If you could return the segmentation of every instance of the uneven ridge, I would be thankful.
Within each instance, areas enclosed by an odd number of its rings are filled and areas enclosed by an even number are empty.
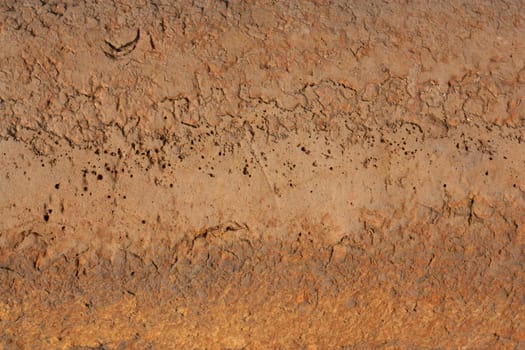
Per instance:
[[[525,13],[523,2],[415,2],[408,4],[355,1],[267,1],[98,1],[30,1],[3,1],[0,5],[0,343],[5,349],[453,349],[522,349],[525,343]]]

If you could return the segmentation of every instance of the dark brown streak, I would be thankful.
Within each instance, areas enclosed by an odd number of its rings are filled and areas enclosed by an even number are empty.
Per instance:
[[[107,40],[104,41],[109,47],[113,52],[108,52],[104,50],[104,53],[109,57],[113,59],[126,55],[130,53],[135,49],[138,42],[140,38],[140,29],[137,29],[137,33],[134,39],[131,41],[120,46],[117,46],[113,44]]]

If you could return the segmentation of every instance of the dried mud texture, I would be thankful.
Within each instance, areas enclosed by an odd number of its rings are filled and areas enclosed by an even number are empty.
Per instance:
[[[432,1],[428,2],[330,1],[109,1],[3,1],[0,6],[0,348],[15,349],[525,349],[525,5],[522,1]]]

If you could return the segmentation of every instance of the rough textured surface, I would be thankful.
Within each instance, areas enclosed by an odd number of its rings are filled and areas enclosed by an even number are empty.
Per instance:
[[[520,1],[425,2],[333,1],[109,1],[5,1],[0,2],[0,343],[6,349],[431,349],[525,349],[525,4]]]

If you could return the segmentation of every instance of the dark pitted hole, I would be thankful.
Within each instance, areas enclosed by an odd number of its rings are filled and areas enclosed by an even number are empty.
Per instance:
[[[48,222],[50,217],[48,214],[44,214],[44,216],[43,217],[46,222]]]
[[[146,224],[146,220],[143,219],[141,222],[142,224]]]
[[[54,185],[55,189],[57,189],[57,191],[60,187],[60,184],[58,183]]]
[[[102,180],[103,179],[103,175],[102,174],[98,174],[97,176],[97,180]]]

